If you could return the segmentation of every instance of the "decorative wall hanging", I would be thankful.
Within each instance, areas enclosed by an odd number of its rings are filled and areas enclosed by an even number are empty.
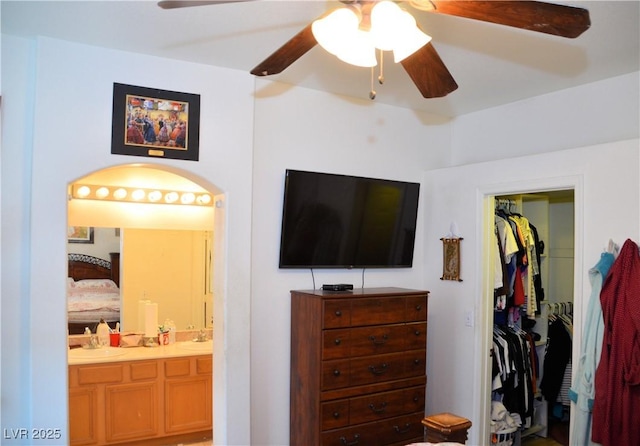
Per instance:
[[[111,153],[115,154],[198,161],[199,149],[200,95],[176,92],[114,83],[113,100],[112,143]]]
[[[441,238],[443,245],[443,276],[439,279],[443,280],[462,281],[460,277],[460,242],[464,239],[460,237],[458,238]]]
[[[68,243],[79,243],[94,244],[94,228],[86,226],[68,226]]]

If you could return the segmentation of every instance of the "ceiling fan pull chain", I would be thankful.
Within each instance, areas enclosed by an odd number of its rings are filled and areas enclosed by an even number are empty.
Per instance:
[[[380,50],[380,73],[378,77],[379,84],[382,85],[384,82],[384,63],[383,50]]]
[[[376,96],[376,92],[374,89],[374,67],[372,66],[370,70],[371,70],[370,85],[369,99],[374,100]]]

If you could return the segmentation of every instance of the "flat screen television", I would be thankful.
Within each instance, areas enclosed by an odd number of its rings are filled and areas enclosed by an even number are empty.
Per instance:
[[[419,184],[407,182],[295,170],[286,170],[279,264],[279,268],[412,268],[419,196]]]

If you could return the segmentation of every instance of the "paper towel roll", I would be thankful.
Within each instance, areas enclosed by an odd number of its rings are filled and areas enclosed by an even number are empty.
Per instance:
[[[145,306],[145,337],[157,337],[158,333],[158,303],[147,303]]]
[[[143,300],[139,300],[138,307],[138,318],[136,330],[141,333],[145,332],[146,327],[145,323],[145,319],[146,309],[145,311],[146,304],[151,303],[151,301],[150,300],[142,299]]]

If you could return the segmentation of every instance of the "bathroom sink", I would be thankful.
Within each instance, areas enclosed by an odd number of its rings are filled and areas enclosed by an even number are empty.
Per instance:
[[[203,352],[212,352],[212,340],[208,340],[203,342],[192,341],[180,342],[176,344],[178,348],[194,351]]]
[[[106,348],[91,349],[79,348],[73,349],[69,351],[69,357],[77,359],[96,359],[116,357],[121,356],[127,354],[126,349],[106,347]]]

